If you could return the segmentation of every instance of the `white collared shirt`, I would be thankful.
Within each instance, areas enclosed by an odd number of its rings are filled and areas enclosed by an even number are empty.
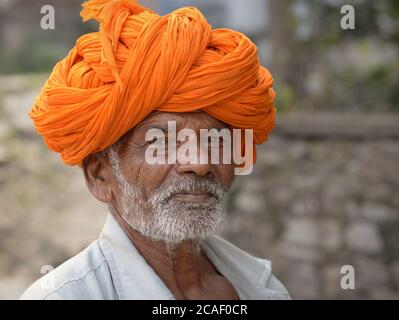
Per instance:
[[[31,285],[22,295],[21,299],[128,299],[172,300],[176,298],[135,247],[113,216],[108,214],[106,222],[100,236],[85,249]],[[202,250],[215,267],[234,287],[241,300],[248,299],[291,299],[284,286],[271,274],[271,261],[254,257],[218,236],[212,236],[201,242]]]

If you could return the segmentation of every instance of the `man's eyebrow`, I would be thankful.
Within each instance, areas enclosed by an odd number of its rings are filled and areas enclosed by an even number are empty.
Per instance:
[[[140,126],[139,130],[148,130],[146,131],[153,129],[158,129],[166,133],[168,132],[168,128],[167,124],[152,124],[148,123],[150,124],[144,124]]]
[[[168,133],[168,129],[169,129],[167,124],[153,124],[150,123],[146,124],[141,124],[138,130],[145,130],[158,129],[164,132],[164,133]],[[214,126],[211,128],[203,128],[201,129],[208,130],[215,130],[220,131],[224,129],[229,129],[231,128],[227,125],[221,125],[220,127],[218,126]]]
[[[211,130],[215,130],[220,131],[226,129],[230,129],[230,127],[228,126],[222,126],[220,127],[214,126],[210,128],[208,128],[204,129],[209,131]]]

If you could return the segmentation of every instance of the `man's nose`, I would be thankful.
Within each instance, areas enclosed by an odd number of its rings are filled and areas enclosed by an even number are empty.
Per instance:
[[[204,177],[213,174],[212,167],[212,165],[208,163],[207,164],[203,164],[197,163],[199,164],[191,163],[183,164],[177,163],[176,165],[176,169],[177,173],[181,174],[188,173],[194,173],[200,177]]]
[[[181,174],[186,173],[194,173],[199,176],[202,177],[213,174],[213,167],[214,167],[211,163],[210,159],[209,150],[201,146],[197,146],[197,155],[196,159],[192,159],[192,161],[185,161],[187,162],[180,161],[179,157],[177,157],[176,169],[177,173]],[[202,159],[202,161],[199,160]]]

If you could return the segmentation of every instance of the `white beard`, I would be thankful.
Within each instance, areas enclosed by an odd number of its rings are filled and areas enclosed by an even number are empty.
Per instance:
[[[121,171],[119,164],[119,157],[116,151],[111,148],[109,152],[109,156],[112,166],[114,174],[118,182],[121,192],[122,217],[130,227],[137,231],[146,237],[156,241],[161,241],[171,245],[175,245],[186,240],[202,240],[212,234],[217,233],[225,217],[224,208],[224,203],[226,192],[219,183],[195,176],[183,176],[171,185],[158,187],[147,201],[139,188],[129,183],[126,179]],[[202,201],[177,201],[170,197],[179,192],[192,192],[194,191],[209,192],[211,196],[206,200]]]

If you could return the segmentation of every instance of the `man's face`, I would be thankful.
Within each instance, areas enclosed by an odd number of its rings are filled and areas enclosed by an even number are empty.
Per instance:
[[[189,239],[202,239],[212,233],[216,232],[224,217],[224,201],[226,193],[234,179],[234,164],[210,164],[203,164],[191,162],[184,164],[179,163],[179,157],[175,164],[149,164],[146,158],[146,149],[155,141],[146,141],[146,133],[151,129],[157,128],[163,130],[167,138],[168,121],[176,121],[176,131],[189,128],[195,131],[199,140],[200,134],[200,129],[227,129],[227,125],[203,112],[181,113],[168,113],[154,112],[122,138],[119,150],[111,148],[109,154],[109,159],[115,179],[114,188],[115,201],[114,206],[118,208],[121,215],[131,227],[149,238],[170,243],[177,243]],[[223,152],[211,147],[204,151],[198,140],[197,148],[198,154],[206,152],[210,158],[210,152]],[[167,157],[167,145],[164,153]]]

